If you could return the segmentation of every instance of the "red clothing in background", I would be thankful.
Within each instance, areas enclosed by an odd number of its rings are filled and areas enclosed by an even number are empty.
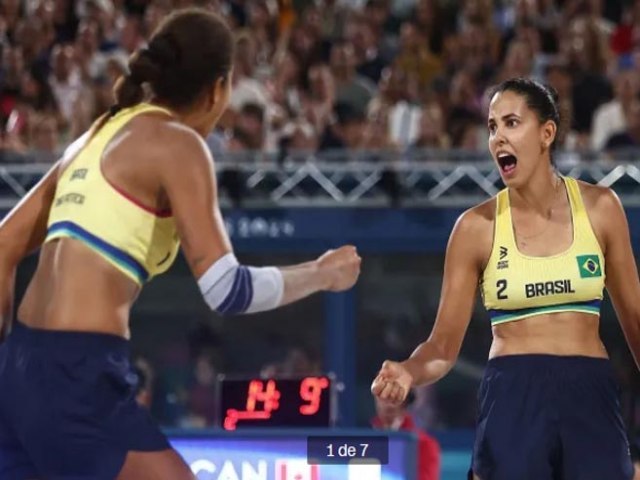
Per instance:
[[[417,435],[418,439],[418,452],[417,467],[418,471],[417,480],[440,480],[441,456],[440,447],[437,441],[419,428],[417,428],[413,419],[410,414],[405,414],[397,428],[390,428],[385,426],[377,415],[372,419],[371,423],[373,427],[379,429],[402,430],[410,431]]]

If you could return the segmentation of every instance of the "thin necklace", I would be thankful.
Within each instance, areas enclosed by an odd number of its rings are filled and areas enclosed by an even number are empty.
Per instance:
[[[551,216],[553,209],[553,201],[552,206],[549,211],[548,218],[546,218],[545,227],[539,232],[529,235],[524,235],[520,234],[519,237],[521,241],[528,240],[538,237],[545,233],[548,229],[551,222]],[[560,187],[561,181],[560,177],[556,177],[556,184],[554,188],[553,200],[555,201],[555,199],[559,191]]]

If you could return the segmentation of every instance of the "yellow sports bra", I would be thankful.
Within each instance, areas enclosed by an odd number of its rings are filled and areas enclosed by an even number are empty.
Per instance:
[[[137,283],[141,285],[152,277],[167,270],[175,259],[180,246],[174,220],[169,211],[154,211],[140,204],[107,180],[101,171],[101,160],[104,149],[123,126],[137,115],[149,112],[170,112],[162,108],[143,103],[120,111],[105,123],[100,130],[83,145],[77,155],[62,173],[58,181],[54,200],[49,213],[48,230],[45,242],[64,237],[74,238],[84,243]]]
[[[497,196],[493,248],[481,280],[481,290],[485,306],[494,325],[547,313],[573,311],[599,315],[605,280],[605,269],[604,258],[598,241],[591,226],[576,179],[562,177],[567,189],[573,223],[573,241],[569,249],[562,253],[547,257],[533,257],[520,253],[516,245],[510,207],[508,189],[503,189]]]

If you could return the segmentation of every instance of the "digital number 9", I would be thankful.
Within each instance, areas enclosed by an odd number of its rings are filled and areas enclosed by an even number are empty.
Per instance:
[[[320,407],[322,392],[325,389],[329,387],[329,380],[325,377],[307,377],[301,382],[300,389],[300,397],[308,404],[302,405],[299,409],[301,414],[306,415],[313,415],[317,413]]]

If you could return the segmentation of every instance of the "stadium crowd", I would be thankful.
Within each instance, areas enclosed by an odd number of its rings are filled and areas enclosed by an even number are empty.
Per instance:
[[[6,162],[53,162],[67,143],[85,130],[110,105],[113,83],[126,68],[129,55],[142,45],[162,18],[174,8],[195,5],[222,11],[238,35],[231,105],[219,129],[207,141],[218,158],[228,152],[256,151],[282,153],[293,150],[320,151],[343,148],[372,150],[441,149],[486,150],[485,112],[487,88],[510,76],[531,76],[553,85],[559,93],[566,122],[560,147],[576,151],[598,151],[634,147],[640,143],[640,2],[614,0],[340,0],[3,0],[0,4],[0,79],[1,161]]]

